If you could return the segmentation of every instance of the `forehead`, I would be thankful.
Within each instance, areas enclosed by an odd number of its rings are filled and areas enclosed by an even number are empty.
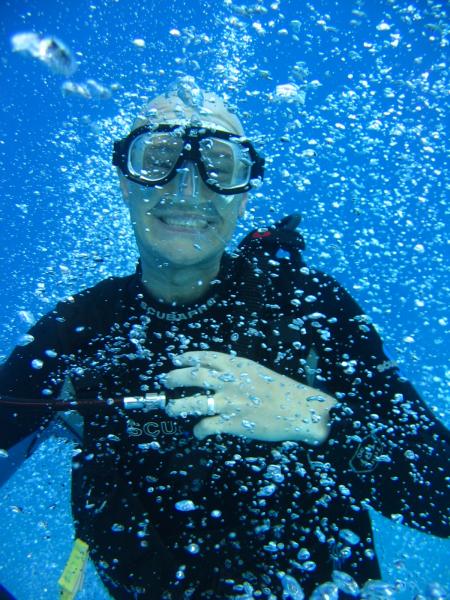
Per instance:
[[[164,123],[201,125],[207,127],[211,127],[243,135],[244,133],[242,126],[238,118],[234,114],[227,110],[222,101],[219,97],[211,96],[206,99],[200,107],[194,107],[188,106],[179,98],[175,96],[158,96],[147,105],[142,114],[138,116],[133,125],[133,129],[145,124],[153,124]]]

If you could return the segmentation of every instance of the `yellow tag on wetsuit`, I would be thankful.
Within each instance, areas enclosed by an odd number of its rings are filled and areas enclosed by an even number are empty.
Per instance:
[[[80,589],[83,583],[84,575],[88,557],[89,546],[80,539],[76,539],[69,558],[62,574],[58,582],[60,589],[59,600],[73,600],[73,599]]]

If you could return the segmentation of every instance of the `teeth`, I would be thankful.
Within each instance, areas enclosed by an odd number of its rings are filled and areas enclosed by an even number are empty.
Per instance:
[[[202,229],[208,227],[208,221],[203,218],[188,217],[180,216],[173,216],[171,217],[161,217],[161,220],[165,223],[170,226],[189,228],[196,229]]]

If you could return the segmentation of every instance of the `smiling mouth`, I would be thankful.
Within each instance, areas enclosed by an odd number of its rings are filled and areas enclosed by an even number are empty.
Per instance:
[[[215,224],[215,220],[214,219],[196,215],[152,215],[166,225],[177,230],[192,231],[202,231]]]

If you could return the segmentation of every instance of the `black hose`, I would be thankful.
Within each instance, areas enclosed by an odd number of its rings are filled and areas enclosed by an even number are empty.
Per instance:
[[[106,409],[118,406],[125,409],[138,410],[156,410],[165,409],[166,405],[166,394],[163,392],[148,392],[141,396],[135,396],[115,398],[109,398],[106,400],[95,398],[76,400],[64,400],[54,399],[46,401],[42,399],[34,398],[21,398],[5,395],[0,395],[0,406],[2,405],[10,408],[25,409],[36,409],[56,411],[78,410],[79,411],[99,407]]]
[[[68,401],[58,400],[45,401],[41,399],[33,398],[20,398],[4,395],[0,395],[0,405],[2,405],[13,408],[48,409],[59,411],[75,410],[79,408],[88,407],[121,405],[124,398],[103,400],[97,399],[72,400]]]

